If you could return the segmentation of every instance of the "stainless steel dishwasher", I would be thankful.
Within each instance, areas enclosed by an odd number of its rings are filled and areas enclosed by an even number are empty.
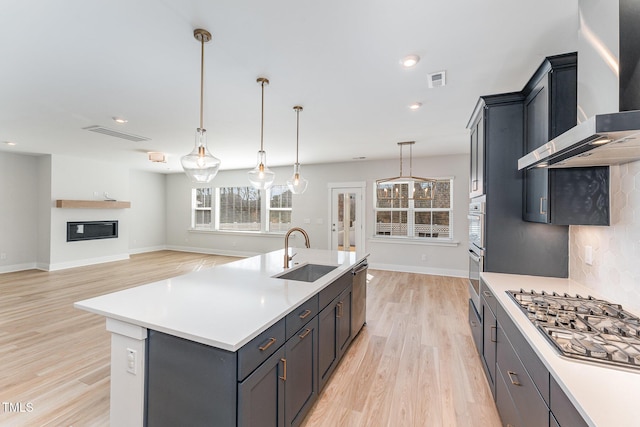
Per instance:
[[[352,311],[351,328],[354,336],[358,333],[366,322],[366,287],[368,263],[366,259],[364,259],[352,269],[353,282],[352,283]]]

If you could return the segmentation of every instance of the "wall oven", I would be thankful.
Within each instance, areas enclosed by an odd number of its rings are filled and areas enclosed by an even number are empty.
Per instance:
[[[480,286],[480,273],[484,268],[484,253],[485,245],[484,238],[485,216],[485,196],[472,199],[469,208],[468,218],[469,234],[469,293],[471,299],[474,303],[477,310],[480,306],[480,298],[479,294]]]

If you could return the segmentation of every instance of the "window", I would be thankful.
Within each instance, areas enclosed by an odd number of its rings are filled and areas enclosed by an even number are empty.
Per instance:
[[[227,231],[280,232],[286,231],[291,226],[292,194],[286,185],[275,185],[264,193],[252,187],[238,187],[198,188],[193,190],[192,197],[192,228],[197,229]]]
[[[376,184],[375,193],[375,210],[376,222],[375,235],[380,237],[385,236],[401,238],[429,238],[452,239],[452,191],[453,179],[438,179],[435,184],[435,194],[433,199],[421,199],[428,189],[428,184],[412,181]]]

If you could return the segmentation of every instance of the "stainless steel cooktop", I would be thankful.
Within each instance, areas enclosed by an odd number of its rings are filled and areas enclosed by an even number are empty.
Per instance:
[[[558,350],[566,357],[625,367],[640,370],[640,319],[624,310],[621,305],[611,303],[605,300],[574,295],[529,291],[520,290],[507,292],[531,321]]]

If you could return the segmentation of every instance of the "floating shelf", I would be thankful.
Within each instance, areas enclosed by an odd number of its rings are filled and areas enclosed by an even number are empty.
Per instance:
[[[127,201],[113,201],[79,200],[56,200],[56,208],[80,208],[103,209],[122,209],[131,207],[131,202]]]

